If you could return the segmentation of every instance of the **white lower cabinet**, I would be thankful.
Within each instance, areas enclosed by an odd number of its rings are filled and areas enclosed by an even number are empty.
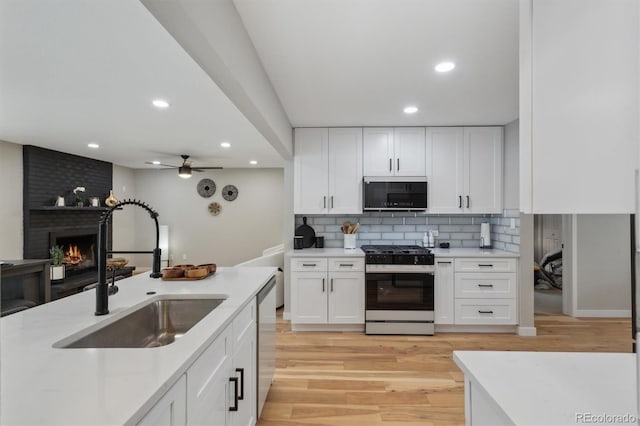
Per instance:
[[[186,375],[182,375],[180,379],[165,394],[143,418],[137,425],[148,426],[164,425],[177,426],[186,425]]]
[[[365,297],[364,282],[364,258],[293,258],[291,262],[291,304],[292,324],[364,324],[364,301]]]
[[[236,406],[238,410],[230,411],[230,424],[236,426],[250,426],[255,424],[257,420],[257,386],[256,331],[256,303],[251,303],[237,316],[233,323],[233,374],[237,378],[238,394],[235,393],[235,383],[232,383],[232,406]]]
[[[472,325],[514,325],[518,323],[517,302],[517,259],[478,258],[455,259],[454,297],[455,324]]]
[[[454,324],[454,260],[451,258],[438,258],[436,261],[436,268],[434,288],[434,306],[435,324]]]
[[[248,426],[255,425],[257,420],[257,384],[256,303],[255,298],[241,310],[224,330],[189,367],[186,372],[143,418],[138,425],[209,425],[214,426],[237,425]]]
[[[232,325],[227,327],[194,363],[187,371],[187,423],[191,425],[229,425],[229,408],[232,401],[231,394],[231,377],[236,377],[232,373]]]

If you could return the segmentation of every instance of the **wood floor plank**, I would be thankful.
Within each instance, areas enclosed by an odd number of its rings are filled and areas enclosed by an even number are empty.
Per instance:
[[[452,351],[459,350],[618,352],[631,352],[631,319],[614,319],[575,318],[549,314],[536,314],[535,321],[538,336],[528,337],[505,334],[437,333],[433,336],[367,336],[362,333],[292,332],[288,321],[283,320],[280,309],[277,324],[277,357],[274,381],[257,426],[418,426],[463,425],[465,421],[464,412],[464,376],[452,360]]]

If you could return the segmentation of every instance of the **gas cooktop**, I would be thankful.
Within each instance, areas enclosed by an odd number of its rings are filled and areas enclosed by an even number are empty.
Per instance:
[[[427,254],[431,252],[429,249],[420,246],[414,245],[364,245],[360,248],[367,254],[412,254]]]
[[[365,264],[411,265],[434,265],[434,256],[429,249],[415,245],[364,245],[360,247],[365,252]]]

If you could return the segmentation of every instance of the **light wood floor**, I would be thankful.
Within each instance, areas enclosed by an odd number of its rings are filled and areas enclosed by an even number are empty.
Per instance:
[[[273,384],[257,426],[322,425],[332,426],[385,425],[464,425],[464,394],[463,375],[452,360],[452,350],[572,351],[631,352],[631,321],[627,319],[579,319],[555,315],[536,315],[535,321],[538,337],[522,337],[510,334],[476,334],[440,333],[433,336],[366,336],[361,333],[291,332],[288,321],[283,321],[280,309],[278,320],[277,351],[277,367]]]

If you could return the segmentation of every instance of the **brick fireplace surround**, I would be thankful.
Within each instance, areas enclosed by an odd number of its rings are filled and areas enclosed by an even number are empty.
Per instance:
[[[112,163],[105,162],[33,146],[25,145],[23,151],[24,191],[23,196],[24,236],[23,259],[49,259],[49,249],[59,235],[86,235],[97,234],[99,219],[105,208],[88,207],[88,197],[99,197],[102,206],[112,187]],[[82,272],[70,271],[64,282],[52,286],[52,298],[62,297],[80,290],[85,285],[95,282],[97,273],[95,267]],[[85,187],[86,191],[83,195],[85,202],[83,207],[77,207],[72,190],[78,186]],[[66,207],[56,207],[55,203],[58,196],[64,196]]]

